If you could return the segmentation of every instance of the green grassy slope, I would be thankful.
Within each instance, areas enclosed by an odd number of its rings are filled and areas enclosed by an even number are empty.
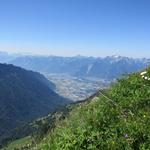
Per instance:
[[[74,149],[92,149],[90,150],[99,149],[112,149],[116,150],[125,149],[129,150],[132,149],[139,149],[143,150],[146,149],[150,149],[150,82],[141,76],[140,73],[136,73],[123,78],[110,88],[107,94],[112,100],[107,99],[103,96],[100,95],[99,97],[89,103],[84,103],[77,107],[72,110],[69,117],[62,121],[57,123],[57,127],[52,131],[50,133],[41,144],[41,148],[39,145],[39,149],[59,149],[57,150],[63,149],[67,150]],[[145,77],[150,77],[150,68],[145,75]]]
[[[13,150],[24,149],[30,145],[32,144],[32,138],[29,136],[16,140],[8,145],[8,146],[2,149],[3,150]]]
[[[55,127],[47,132],[42,140],[28,149],[35,150],[75,150],[115,150],[150,150],[150,78],[150,69],[147,69],[145,74],[135,73],[125,77],[119,80],[116,84],[112,85],[108,91],[104,93],[107,96],[103,96],[101,92],[98,97],[93,98],[93,100],[82,103],[80,103],[73,107],[68,116],[64,119],[59,120],[55,119]]]

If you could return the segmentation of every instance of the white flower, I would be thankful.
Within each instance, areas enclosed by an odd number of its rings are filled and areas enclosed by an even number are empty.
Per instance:
[[[148,80],[148,77],[145,77],[145,80]]]
[[[146,71],[142,72],[139,74],[142,76],[148,72]]]
[[[141,77],[144,78],[144,75]]]

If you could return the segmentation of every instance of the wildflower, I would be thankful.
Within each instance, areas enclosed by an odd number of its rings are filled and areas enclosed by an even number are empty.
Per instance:
[[[142,78],[146,77],[144,76],[143,74]]]
[[[147,115],[143,115],[144,119],[146,116]]]
[[[113,146],[115,143],[113,140],[112,142]]]
[[[148,80],[148,77],[145,77],[145,80]]]
[[[146,71],[142,72],[139,74],[142,76],[148,72]]]
[[[124,137],[127,138],[128,138],[128,134],[125,134]]]

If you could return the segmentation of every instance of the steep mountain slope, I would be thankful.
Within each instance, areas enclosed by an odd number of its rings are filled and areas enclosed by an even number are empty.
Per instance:
[[[41,131],[45,134],[43,139],[40,143],[27,145],[26,148],[34,150],[57,150],[61,149],[66,150],[74,149],[76,150],[81,149],[100,150],[98,149],[109,150],[149,150],[150,148],[150,109],[150,69],[147,69],[146,71],[129,75],[121,79],[116,83],[108,90],[99,92],[99,96],[97,96],[88,101],[76,104],[66,108],[63,112],[57,112],[52,115],[56,118],[52,125],[49,126],[47,120],[45,126]],[[45,130],[49,132],[43,132]],[[49,130],[46,128],[49,127]]]
[[[47,80],[44,76],[38,73],[30,71],[27,71],[18,67],[16,67],[12,65],[0,64],[0,118],[0,141],[5,138],[8,137],[13,129],[22,125],[25,123],[37,118],[43,116],[61,106],[70,102],[70,101],[57,95],[52,89],[55,88],[55,85]]]
[[[100,93],[99,97],[95,98],[90,102],[83,103],[73,109],[70,114],[65,120],[57,122],[55,129],[48,134],[41,143],[37,149],[41,149],[42,148],[46,150],[53,149],[62,149],[66,150],[73,149],[89,149],[93,150],[100,149],[108,150],[110,149],[114,150],[119,149],[132,149],[136,150],[138,149],[142,150],[146,150],[150,149],[150,110],[150,69],[147,69],[146,72],[132,74],[121,79],[106,92]]]
[[[33,70],[38,71],[44,73],[51,73],[60,74],[64,73],[75,76],[80,77],[87,77],[105,79],[109,80],[120,77],[120,76],[124,74],[133,72],[138,71],[145,68],[149,63],[150,65],[150,60],[148,59],[135,59],[126,57],[116,56],[107,57],[103,58],[85,57],[78,57],[80,56],[72,57],[59,57],[55,56],[43,57],[29,56],[25,56],[23,57],[19,57],[8,62],[19,66],[20,66],[24,68]]]

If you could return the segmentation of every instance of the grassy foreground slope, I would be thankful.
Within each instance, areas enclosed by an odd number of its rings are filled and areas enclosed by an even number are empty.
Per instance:
[[[32,141],[32,138],[29,136],[22,138],[18,140],[16,140],[9,144],[9,146],[1,150],[17,150],[28,149],[28,145],[31,145]]]
[[[55,128],[50,130],[46,133],[44,138],[35,146],[31,147],[32,150],[85,150],[146,150],[150,150],[150,69],[147,69],[146,72],[139,73],[135,73],[122,78],[110,88],[107,92],[103,93],[107,96],[103,96],[101,92],[98,97],[96,97],[90,101],[78,104],[71,110],[69,114],[65,119],[61,120],[55,121]]]
[[[84,103],[73,109],[68,117],[64,120],[57,123],[57,127],[46,136],[39,146],[38,144],[36,149],[53,150],[62,150],[60,149],[69,150],[74,150],[85,149],[94,150],[98,149],[107,150],[121,150],[125,149],[128,150],[132,149],[149,150],[150,148],[150,83],[149,79],[150,75],[150,69],[147,69],[147,73],[141,75],[140,73],[135,73],[121,79],[114,85],[110,89],[107,93],[108,97],[112,98],[112,101],[101,95],[97,98],[90,102]]]

